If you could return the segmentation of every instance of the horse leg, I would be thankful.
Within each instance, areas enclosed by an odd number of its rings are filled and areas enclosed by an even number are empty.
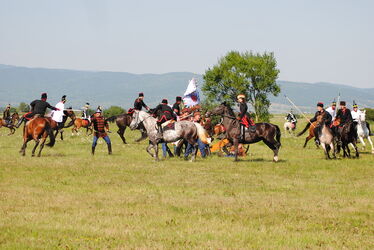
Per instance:
[[[323,148],[326,159],[330,159],[329,152],[327,151],[325,143],[321,143],[322,148]]]
[[[309,135],[310,136],[306,137],[305,142],[303,147],[304,149],[307,145],[308,141],[312,138],[314,138]]]
[[[331,151],[332,149],[333,159],[336,159],[336,155],[334,143],[332,141],[330,144]]]
[[[151,148],[153,148],[153,145],[150,141],[149,144],[147,148],[146,149],[147,153],[149,153],[151,157],[155,157],[153,153],[151,152]]]
[[[155,161],[159,161],[158,152],[158,145],[157,142],[154,146],[155,154]]]
[[[237,138],[233,140],[234,147],[234,151],[235,157],[234,161],[238,161],[238,151],[239,141]]]
[[[44,147],[45,142],[48,135],[47,133],[46,135],[44,135],[41,139],[41,143],[39,148],[39,152],[37,156],[40,157],[41,155],[42,150]]]
[[[275,145],[277,145],[277,142],[275,141],[272,142],[264,139],[263,141],[274,153],[273,161],[276,162],[279,160],[278,157],[279,148]]]
[[[355,153],[356,158],[359,158],[359,155],[358,148],[355,141],[353,142],[352,143],[354,147]]]
[[[27,144],[31,139],[29,138],[24,138],[24,142],[21,148],[20,153],[22,153],[22,156],[26,156],[25,155]]]
[[[35,145],[32,151],[32,157],[36,156],[35,155],[35,153],[36,149],[40,142],[40,139],[36,139],[35,141]]]
[[[141,137],[135,140],[135,142],[139,142],[143,140],[147,137],[147,133],[145,131],[141,131]]]
[[[60,130],[61,140],[63,140],[63,130]]]
[[[124,136],[125,128],[119,128],[119,131],[118,129],[117,133],[120,137],[125,145],[126,144],[127,144],[126,140]]]
[[[365,150],[366,145],[363,139],[363,137],[359,136],[359,139],[362,145],[362,150]]]

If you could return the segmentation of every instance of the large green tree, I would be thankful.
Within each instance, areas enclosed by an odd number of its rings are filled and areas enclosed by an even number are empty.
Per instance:
[[[277,63],[273,53],[266,52],[262,54],[258,53],[248,52],[241,53],[236,51],[231,51],[223,57],[219,59],[218,64],[207,70],[204,75],[204,84],[202,88],[208,102],[217,103],[225,101],[232,104],[234,103],[238,94],[245,94],[249,103],[253,106],[255,112],[256,120],[269,121],[269,116],[268,108],[271,105],[267,95],[273,95],[277,96],[280,92],[280,88],[276,82],[279,72],[277,68]]]
[[[123,107],[115,106],[110,106],[109,108],[104,110],[104,116],[107,117],[115,116],[125,113],[125,109],[121,108]]]

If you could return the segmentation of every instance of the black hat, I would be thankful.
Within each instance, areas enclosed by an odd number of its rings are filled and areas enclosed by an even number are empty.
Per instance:
[[[86,105],[90,105],[90,103],[86,102]]]
[[[142,92],[140,92],[139,95],[139,97],[144,97],[144,93]]]
[[[66,101],[66,95],[63,95],[61,99],[62,101]]]
[[[42,93],[41,95],[41,99],[46,99],[47,97],[47,93]]]
[[[336,103],[335,98],[332,103],[332,106],[336,106]]]
[[[182,101],[182,97],[181,96],[177,96],[176,99],[176,101]]]
[[[162,102],[164,104],[168,104],[168,103],[167,99],[163,99]]]
[[[345,106],[346,104],[346,102],[344,101],[340,101],[340,105]]]
[[[357,103],[353,100],[353,108],[358,108],[358,107]]]
[[[318,106],[323,108],[324,106],[325,105],[321,102],[318,102],[317,105]]]

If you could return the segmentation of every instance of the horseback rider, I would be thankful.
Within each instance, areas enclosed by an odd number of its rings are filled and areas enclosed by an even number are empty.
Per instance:
[[[47,93],[42,93],[41,98],[40,100],[34,100],[34,101],[30,103],[31,109],[31,111],[23,116],[22,117],[17,124],[16,127],[17,128],[24,122],[31,119],[36,115],[38,115],[42,117],[44,116],[47,108],[57,111],[61,109],[57,108],[56,108],[50,105],[47,101]]]
[[[82,119],[90,121],[90,114],[89,116],[88,111],[90,107],[89,105],[91,105],[87,102],[84,106],[83,108],[82,106]]]
[[[245,96],[244,94],[240,94],[237,96],[237,100],[239,104],[239,108],[240,112],[238,117],[237,118],[240,122],[240,137],[244,142],[245,138],[245,128],[249,128],[250,132],[254,133],[255,131],[256,133],[256,129],[254,121],[250,118],[247,116],[248,107],[245,100]]]
[[[59,102],[54,106],[60,110],[56,111],[53,111],[52,116],[52,120],[56,121],[58,125],[58,129],[62,129],[64,125],[64,111],[65,107],[64,105],[66,102],[66,95],[63,95],[60,102]]]
[[[11,123],[11,117],[10,112],[11,106],[12,105],[8,104],[5,109],[3,113],[3,120],[7,123],[5,124],[10,125]]]
[[[351,122],[353,121],[352,117],[351,112],[347,107],[346,109],[346,103],[345,101],[341,101],[340,104],[340,108],[337,113],[335,119],[334,117],[334,121],[338,119],[340,119],[340,123],[339,126],[342,127],[347,123]]]
[[[181,115],[180,113],[181,109],[182,97],[178,96],[176,98],[176,102],[174,104],[172,108],[173,112],[179,117]]]
[[[92,146],[92,152],[91,150],[92,155],[94,155],[97,142],[99,138],[103,138],[107,144],[108,150],[108,154],[111,155],[112,153],[111,141],[107,133],[108,130],[109,132],[109,125],[107,121],[104,118],[102,114],[102,110],[101,106],[99,106],[95,114],[91,116],[91,121],[93,125],[94,131],[93,141]]]
[[[161,103],[153,110],[153,114],[155,114],[158,116],[157,125],[157,131],[158,129],[157,137],[158,139],[162,139],[163,138],[163,134],[162,123],[163,123],[169,120],[176,120],[176,116],[173,111],[171,107],[168,104],[168,103],[167,99],[163,99]]]
[[[335,100],[334,100],[329,108],[326,109],[326,111],[330,114],[332,118],[335,118],[336,114],[336,104]]]
[[[286,115],[285,120],[286,120],[291,123],[295,125],[296,125],[297,121],[297,119],[295,115],[293,114],[293,110],[291,109],[289,113]]]
[[[357,102],[353,101],[353,111],[352,109],[351,114],[355,128],[356,130],[360,117],[360,115],[364,113],[358,108]],[[367,121],[366,124],[366,125],[369,132],[369,136],[371,134],[370,127]]]
[[[329,127],[331,124],[332,120],[332,116],[324,109],[324,105],[322,102],[318,102],[317,105],[317,111],[312,119],[309,120],[310,123],[317,121],[317,117],[321,115],[322,115],[322,121]],[[322,126],[320,125],[322,124],[317,124],[317,125],[314,129],[315,139],[318,144],[319,142],[319,138]]]
[[[135,100],[134,105],[134,109],[140,111],[142,110],[142,107],[146,108],[146,110],[147,110],[151,109],[145,104],[143,100],[144,100],[144,93],[140,92],[142,93],[139,93],[138,98]]]

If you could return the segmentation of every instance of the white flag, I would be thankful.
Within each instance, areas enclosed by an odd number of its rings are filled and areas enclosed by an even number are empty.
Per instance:
[[[185,106],[190,107],[194,106],[200,103],[199,93],[197,87],[197,83],[196,79],[192,78],[189,82],[188,86],[184,94],[183,100],[185,105]]]

